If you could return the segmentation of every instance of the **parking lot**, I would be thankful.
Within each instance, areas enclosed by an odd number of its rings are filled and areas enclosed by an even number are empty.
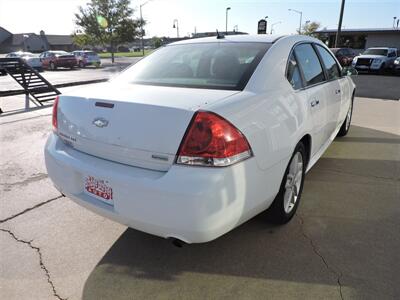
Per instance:
[[[400,235],[400,101],[400,76],[360,75],[354,79],[358,87],[352,126],[348,136],[335,141],[307,176],[299,212],[289,224],[279,227],[270,225],[263,213],[215,241],[176,248],[169,241],[130,229],[87,211],[61,195],[52,185],[46,173],[43,155],[44,143],[51,130],[51,108],[36,109],[28,112],[21,111],[25,99],[22,95],[0,98],[0,106],[5,112],[0,118],[1,167],[0,190],[0,243],[2,247],[0,266],[2,270],[1,299],[245,299],[396,299],[400,293]],[[53,82],[67,82],[78,73],[89,78],[111,76],[118,69],[107,64],[100,70],[55,71],[42,73]],[[17,89],[9,78],[0,78],[1,89]],[[77,87],[60,89],[65,93]]]

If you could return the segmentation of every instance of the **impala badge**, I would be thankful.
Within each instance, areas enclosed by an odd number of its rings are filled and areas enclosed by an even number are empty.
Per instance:
[[[103,118],[97,118],[93,120],[92,124],[93,124],[98,127],[100,128],[107,127],[109,123],[109,121]]]

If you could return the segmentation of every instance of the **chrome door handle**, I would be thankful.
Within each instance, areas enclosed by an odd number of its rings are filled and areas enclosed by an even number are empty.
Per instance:
[[[314,106],[319,105],[319,100],[313,100],[311,103],[311,107],[316,107]]]

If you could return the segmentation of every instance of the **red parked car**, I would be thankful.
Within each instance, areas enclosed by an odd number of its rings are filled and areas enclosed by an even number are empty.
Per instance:
[[[56,70],[59,67],[69,68],[74,69],[72,68],[77,67],[77,61],[74,55],[66,52],[64,51],[48,51],[41,53],[39,57],[42,63],[43,68],[52,70]]]
[[[330,49],[339,61],[342,66],[350,66],[356,54],[354,50],[350,48],[332,48]]]

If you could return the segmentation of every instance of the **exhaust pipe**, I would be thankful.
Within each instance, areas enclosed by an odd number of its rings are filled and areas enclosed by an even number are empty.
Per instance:
[[[179,239],[175,238],[168,238],[171,239],[173,245],[179,248],[182,248],[186,243],[183,241]]]

